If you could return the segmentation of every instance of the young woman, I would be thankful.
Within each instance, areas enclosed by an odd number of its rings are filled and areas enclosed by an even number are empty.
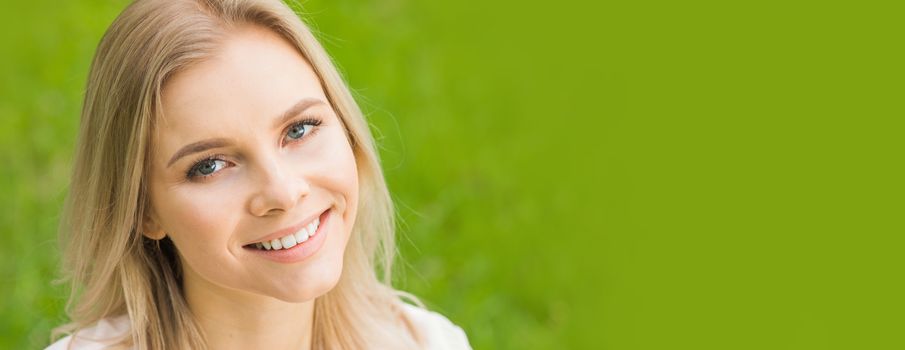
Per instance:
[[[69,334],[51,345],[51,349],[127,348],[138,349],[470,349],[463,330],[438,313],[426,310],[416,298],[390,287],[390,273],[395,247],[393,209],[368,125],[325,51],[291,9],[276,0],[141,0],[130,4],[108,29],[97,49],[88,81],[71,184],[61,226],[66,272],[73,289],[68,308],[71,323],[58,329],[57,334]],[[413,301],[417,306],[402,302],[401,296]]]

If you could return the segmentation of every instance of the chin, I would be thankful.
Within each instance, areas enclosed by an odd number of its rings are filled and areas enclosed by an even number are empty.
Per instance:
[[[276,287],[276,291],[267,294],[279,300],[291,303],[300,303],[313,300],[326,294],[334,288],[338,283],[341,276],[342,268],[342,262],[338,266],[329,268],[314,274],[305,274],[300,278],[292,282],[292,286],[284,284]]]

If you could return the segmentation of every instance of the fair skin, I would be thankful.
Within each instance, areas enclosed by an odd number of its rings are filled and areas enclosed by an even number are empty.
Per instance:
[[[183,291],[189,306],[212,349],[310,349],[314,300],[336,286],[342,270],[344,253],[356,215],[358,200],[358,175],[354,155],[340,119],[331,106],[312,67],[292,45],[274,33],[260,27],[248,26],[231,30],[215,56],[179,72],[168,81],[162,91],[162,113],[153,134],[148,185],[151,209],[142,229],[152,239],[170,238],[178,251],[183,269]],[[321,225],[323,244],[312,254],[299,261],[277,261],[267,256],[273,251],[263,251],[254,245],[272,233],[304,224],[324,213],[330,217]],[[174,159],[189,144],[212,139],[223,141],[215,147]],[[294,106],[305,109],[284,120],[279,118]]]

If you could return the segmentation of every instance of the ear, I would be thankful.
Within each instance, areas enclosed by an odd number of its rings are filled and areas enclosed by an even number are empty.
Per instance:
[[[142,234],[147,237],[154,240],[159,240],[164,238],[166,234],[160,226],[156,217],[153,213],[148,213],[150,214],[145,215],[142,223]]]

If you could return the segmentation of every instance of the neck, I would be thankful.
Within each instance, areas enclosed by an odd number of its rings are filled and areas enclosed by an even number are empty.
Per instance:
[[[187,303],[204,334],[209,349],[275,349],[310,350],[311,346],[314,304],[314,300],[301,303],[289,303],[271,297],[215,287],[195,276],[185,279],[184,288]],[[208,284],[203,287],[196,285],[201,283]]]

